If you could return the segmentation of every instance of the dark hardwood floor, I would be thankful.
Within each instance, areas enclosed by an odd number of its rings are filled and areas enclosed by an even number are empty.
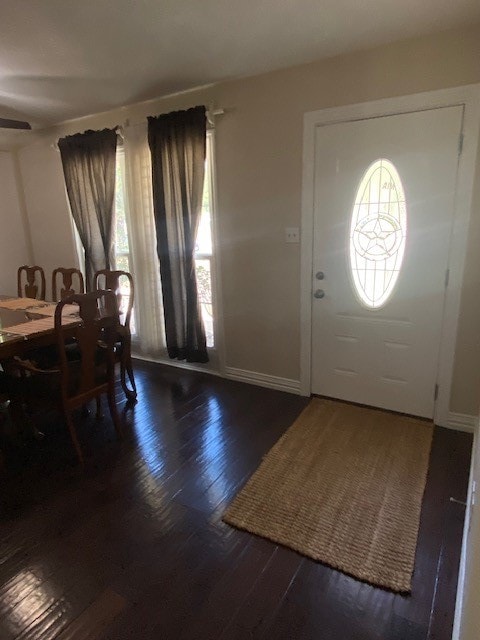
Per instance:
[[[423,509],[412,595],[404,597],[364,584],[265,540],[231,528],[220,521],[224,509],[267,452],[307,403],[305,398],[209,376],[136,361],[139,404],[124,411],[126,438],[118,444],[110,419],[79,418],[80,437],[88,458],[85,469],[76,466],[75,456],[61,421],[45,423],[46,440],[7,449],[8,469],[1,479],[0,640],[27,639],[98,640],[246,640],[250,639],[295,640],[446,640],[451,634],[464,511],[464,506],[449,499],[466,500],[471,439],[470,435],[436,427]],[[119,390],[118,404],[125,406]]]

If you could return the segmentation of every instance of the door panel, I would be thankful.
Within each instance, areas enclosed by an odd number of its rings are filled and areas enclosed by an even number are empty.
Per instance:
[[[368,119],[316,127],[315,159],[313,291],[324,291],[324,297],[312,298],[312,391],[319,394],[426,417],[433,417],[434,399],[449,247],[453,216],[458,158],[458,142],[462,124],[463,107],[458,106]],[[378,309],[367,308],[356,292],[350,265],[349,250],[352,212],[359,186],[369,166],[381,157],[391,161],[398,172],[405,192],[407,224],[405,251],[399,275],[390,298]],[[391,225],[395,223],[385,212],[385,203],[371,206],[370,217],[357,225],[362,231],[362,247],[379,244],[392,248],[394,241]],[[317,280],[316,273],[324,272],[324,279]]]

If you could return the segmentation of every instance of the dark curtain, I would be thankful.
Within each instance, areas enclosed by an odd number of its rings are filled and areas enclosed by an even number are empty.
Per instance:
[[[72,213],[85,253],[85,268],[87,291],[93,286],[93,275],[97,270],[114,267],[114,250],[113,243],[116,158],[117,135],[116,130],[105,129],[101,131],[89,131],[60,139],[58,143],[62,161],[66,187]]]
[[[195,240],[201,213],[204,179],[206,148],[206,110],[203,105],[191,109],[148,118],[148,137],[152,161],[153,196],[157,239],[157,248],[160,264],[167,348],[170,357],[191,362],[208,362],[205,333],[198,299],[194,256]]]

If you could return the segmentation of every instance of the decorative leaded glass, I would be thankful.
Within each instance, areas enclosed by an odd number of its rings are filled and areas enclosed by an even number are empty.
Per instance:
[[[407,220],[405,196],[403,186],[397,170],[391,161],[381,158],[372,163],[365,172],[358,188],[352,213],[350,232],[350,265],[355,290],[362,303],[369,308],[378,308],[384,305],[392,294],[401,269],[405,248],[407,228]]]

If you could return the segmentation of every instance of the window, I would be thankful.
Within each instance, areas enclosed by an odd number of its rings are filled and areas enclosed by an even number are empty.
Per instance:
[[[207,150],[205,168],[205,177],[201,216],[196,239],[195,252],[195,260],[198,294],[206,335],[207,347],[211,348],[215,347],[214,328],[214,308],[212,280],[213,276],[212,262],[213,258],[212,241],[213,185],[212,167],[213,163],[213,142],[212,133],[208,132],[207,137]],[[130,272],[132,265],[130,251],[127,222],[125,210],[126,197],[125,186],[125,157],[123,147],[118,145],[116,161],[115,224],[115,233],[114,240],[116,268]],[[122,291],[123,304],[128,304],[128,298],[130,294],[127,280]],[[131,323],[132,333],[135,333],[135,315],[133,310]]]
[[[201,217],[197,233],[195,249],[195,260],[198,296],[201,307],[202,317],[206,334],[207,347],[211,348],[215,346],[214,329],[214,314],[212,278],[212,228],[213,194],[212,170],[213,158],[213,142],[212,133],[208,132],[207,137],[207,150],[205,168],[205,176]]]
[[[407,216],[404,190],[399,174],[393,163],[382,157],[372,163],[365,172],[357,191],[351,218],[349,250],[351,272],[356,293],[365,306],[373,309],[383,306],[391,296],[400,273],[405,249],[407,229]]]
[[[129,242],[125,209],[125,157],[123,147],[117,147],[116,162],[115,206],[115,226],[114,239],[116,268],[120,270],[130,271],[130,259]]]
[[[129,243],[127,223],[125,209],[126,196],[125,187],[125,156],[123,146],[117,145],[116,164],[115,203],[115,220],[114,239],[115,261],[115,269],[131,272],[131,263]],[[121,311],[125,312],[128,306],[130,294],[130,284],[127,278],[123,277],[120,281],[120,289],[122,296]],[[135,321],[135,311],[133,308],[130,324],[132,335],[136,334]]]

